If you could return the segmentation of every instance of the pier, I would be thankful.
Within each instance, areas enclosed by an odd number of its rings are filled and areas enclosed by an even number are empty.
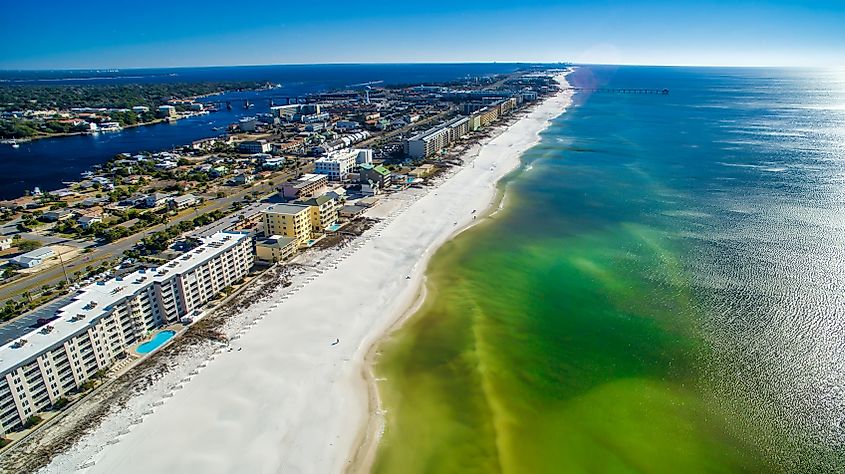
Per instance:
[[[645,94],[668,95],[670,91],[665,88],[661,89],[643,88],[593,88],[573,87],[569,87],[565,89],[580,92],[605,93],[628,94]]]

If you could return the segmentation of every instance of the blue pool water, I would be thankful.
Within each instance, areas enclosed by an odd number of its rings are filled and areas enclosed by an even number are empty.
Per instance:
[[[166,330],[158,333],[149,341],[142,344],[135,351],[140,354],[147,354],[157,349],[174,336],[176,332],[172,330]]]
[[[327,227],[328,232],[329,231],[334,232],[340,229],[342,225],[338,224],[333,224]]]

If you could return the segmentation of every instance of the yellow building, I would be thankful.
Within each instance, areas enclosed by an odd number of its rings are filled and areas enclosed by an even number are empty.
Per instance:
[[[258,260],[269,262],[279,262],[284,261],[292,257],[295,253],[297,249],[297,239],[290,237],[286,237],[278,235],[274,235],[268,238],[256,241],[256,256]]]
[[[310,206],[298,204],[275,204],[267,209],[264,213],[263,219],[264,229],[264,234],[270,236],[278,235],[295,239],[298,245],[304,245],[311,237],[312,231]]]
[[[313,232],[322,232],[328,227],[337,222],[339,213],[339,206],[335,199],[325,195],[319,197],[296,201],[295,204],[305,205],[310,207],[311,227]]]

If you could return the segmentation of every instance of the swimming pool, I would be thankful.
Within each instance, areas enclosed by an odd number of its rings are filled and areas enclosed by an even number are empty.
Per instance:
[[[341,225],[336,223],[331,225],[326,228],[328,231],[335,232],[341,228]]]
[[[177,333],[172,330],[165,330],[157,333],[151,340],[144,343],[138,346],[136,352],[140,354],[147,354],[153,351],[158,348],[173,337]]]

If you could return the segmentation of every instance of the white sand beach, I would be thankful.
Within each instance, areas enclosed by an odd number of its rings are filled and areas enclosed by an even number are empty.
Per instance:
[[[519,164],[520,155],[539,141],[539,133],[570,104],[571,91],[563,91],[543,102],[501,134],[484,142],[474,159],[436,187],[395,194],[370,212],[385,219],[348,247],[312,258],[290,288],[276,290],[238,316],[241,326],[233,328],[232,351],[222,348],[206,360],[195,361],[182,380],[158,384],[131,405],[139,411],[137,418],[118,411],[98,429],[47,466],[43,472],[66,472],[82,468],[82,472],[101,473],[330,473],[342,472],[351,464],[370,414],[367,380],[367,352],[405,313],[419,292],[427,262],[435,250],[460,229],[474,222],[472,212],[488,209],[496,195],[496,182]]]

